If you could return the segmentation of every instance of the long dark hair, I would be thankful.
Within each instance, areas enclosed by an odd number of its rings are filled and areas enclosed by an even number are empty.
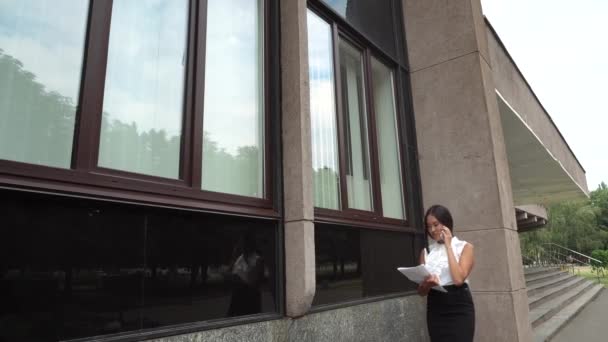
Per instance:
[[[453,219],[451,214],[449,210],[445,207],[437,204],[432,206],[427,210],[425,215],[423,224],[427,235],[430,236],[427,225],[427,219],[429,215],[434,216],[440,223],[446,227],[453,233]]]

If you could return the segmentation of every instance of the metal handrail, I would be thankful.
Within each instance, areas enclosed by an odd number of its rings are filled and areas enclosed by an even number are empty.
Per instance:
[[[596,272],[598,282],[600,282],[600,272],[604,277],[604,264],[602,261],[574,250],[568,248],[554,243],[544,243],[528,251],[535,255],[532,257],[522,255],[522,261],[533,261],[533,263],[538,263],[542,265],[559,265],[562,269],[566,268],[574,274],[575,272],[575,263],[581,265],[592,266]],[[585,258],[588,262],[581,260]]]
[[[543,243],[543,245],[549,245],[556,246],[560,248],[584,257],[591,261],[592,260],[600,264],[603,262],[590,256],[588,256],[582,253],[575,251],[563,246],[553,243]],[[590,263],[586,263],[584,264],[588,264]]]
[[[556,254],[560,256],[566,257],[570,257],[571,259],[571,261],[575,261],[581,264],[584,264],[588,266],[591,266],[591,264],[587,262],[580,260],[568,254],[564,254],[559,251],[555,251]]]

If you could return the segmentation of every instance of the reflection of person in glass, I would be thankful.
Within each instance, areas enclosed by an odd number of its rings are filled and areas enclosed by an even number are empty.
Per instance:
[[[248,233],[240,240],[235,249],[235,258],[231,268],[231,272],[233,285],[231,300],[228,312],[228,316],[236,316],[252,314],[261,312],[261,285],[264,275],[264,259],[256,249],[255,237],[253,233]]]
[[[425,223],[430,242],[428,256],[423,249],[420,258],[420,263],[424,263],[431,274],[418,286],[418,293],[422,296],[428,295],[427,306],[427,323],[431,341],[473,341],[475,326],[475,311],[467,279],[473,267],[474,261],[473,248],[471,244],[452,235],[453,227],[453,219],[447,208],[439,205],[433,205],[427,211],[425,217]],[[443,286],[448,292],[441,292],[431,289],[438,285]]]

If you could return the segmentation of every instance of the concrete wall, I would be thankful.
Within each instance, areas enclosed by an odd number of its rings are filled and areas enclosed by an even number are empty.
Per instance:
[[[297,317],[306,313],[310,307],[315,293],[316,280],[315,276],[314,215],[312,172],[311,134],[308,67],[307,12],[306,0],[282,0],[280,4],[281,46],[282,126],[284,207],[285,253],[285,272],[286,314],[290,317]]]
[[[488,43],[490,63],[492,67],[492,77],[496,88],[501,95],[538,137],[555,158],[560,161],[565,169],[578,184],[584,192],[588,193],[585,171],[580,164],[546,111],[543,107],[509,55],[491,27],[486,24],[486,34]]]
[[[509,171],[500,116],[496,99],[492,68],[489,57],[486,28],[482,17],[480,0],[403,0],[408,51],[411,68],[412,93],[416,127],[424,207],[437,203],[447,205],[454,217],[456,235],[475,244],[475,265],[470,277],[476,309],[476,341],[528,341],[532,339],[524,277],[515,218]]]
[[[281,342],[285,341],[302,342],[330,341],[335,342],[353,342],[384,341],[389,342],[428,341],[425,317],[425,300],[417,295],[408,297],[386,300],[311,314],[295,319],[284,319],[211,330],[190,334],[157,339],[153,342],[180,342],[203,341],[226,342]]]

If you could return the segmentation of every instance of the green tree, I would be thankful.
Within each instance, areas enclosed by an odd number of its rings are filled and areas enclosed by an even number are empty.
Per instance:
[[[538,230],[520,234],[522,253],[526,258],[532,258],[542,250],[546,243],[555,243],[590,256],[594,250],[608,250],[608,188],[604,182],[597,189],[591,192],[589,199],[574,201],[567,201],[556,204],[548,208],[548,214],[549,222],[547,226]]]
[[[591,192],[590,196],[592,204],[599,209],[599,213],[597,217],[597,224],[599,228],[605,231],[608,231],[608,186],[603,181],[595,191]]]

